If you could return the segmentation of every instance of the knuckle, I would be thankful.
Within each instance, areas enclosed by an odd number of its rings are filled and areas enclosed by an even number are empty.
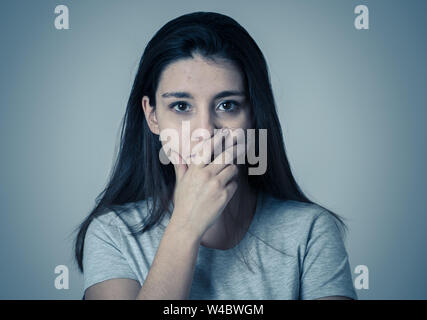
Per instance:
[[[200,172],[200,176],[203,182],[205,182],[209,180],[211,175],[209,171],[205,170],[204,170]]]
[[[230,173],[230,175],[234,175],[236,174],[238,170],[236,165],[234,164],[230,164],[229,168],[228,169]]]
[[[221,181],[217,178],[213,179],[211,181],[213,188],[217,189],[221,187]]]
[[[233,181],[230,182],[229,187],[227,190],[229,193],[233,193],[237,187],[237,182],[233,180]]]
[[[225,202],[227,200],[228,196],[228,194],[227,189],[224,189],[221,193],[219,197],[219,198],[221,202]]]

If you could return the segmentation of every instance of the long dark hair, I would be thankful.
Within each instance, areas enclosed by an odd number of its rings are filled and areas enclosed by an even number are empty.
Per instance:
[[[193,12],[173,19],[163,26],[149,42],[144,51],[140,61],[121,126],[120,145],[117,158],[106,187],[96,199],[96,206],[78,227],[78,234],[75,240],[75,255],[80,271],[83,272],[83,252],[85,235],[89,225],[94,218],[111,211],[124,212],[129,209],[129,205],[151,198],[149,218],[139,232],[145,232],[158,223],[166,212],[170,212],[170,203],[175,183],[175,172],[172,164],[164,165],[160,163],[159,156],[161,145],[158,136],[153,134],[147,125],[141,105],[142,96],[148,96],[151,105],[156,106],[155,95],[161,73],[170,64],[180,59],[191,58],[196,51],[206,57],[219,57],[224,58],[236,64],[242,72],[254,120],[254,129],[267,128],[267,171],[262,175],[250,175],[248,179],[250,186],[280,199],[312,203],[301,191],[292,174],[285,150],[281,126],[277,114],[266,61],[259,47],[245,29],[233,19],[225,15],[212,12]],[[347,228],[339,215],[327,210],[338,220],[341,230]]]

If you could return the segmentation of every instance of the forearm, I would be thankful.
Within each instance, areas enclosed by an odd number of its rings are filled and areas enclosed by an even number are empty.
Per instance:
[[[152,299],[169,300],[174,299],[179,300],[184,299],[188,299],[192,283],[194,272],[196,262],[200,244],[200,238],[182,228],[171,219],[163,235],[151,267],[142,287],[136,298],[138,300]]]

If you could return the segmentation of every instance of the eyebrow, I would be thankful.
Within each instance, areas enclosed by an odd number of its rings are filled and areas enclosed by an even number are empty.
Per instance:
[[[161,95],[161,97],[166,98],[183,98],[194,99],[194,98],[190,93],[186,92],[166,92]],[[219,93],[214,96],[214,99],[217,99],[230,96],[246,96],[245,92],[239,91],[227,90],[229,91],[223,91]]]

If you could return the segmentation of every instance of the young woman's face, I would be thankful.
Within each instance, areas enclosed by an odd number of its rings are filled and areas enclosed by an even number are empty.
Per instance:
[[[156,95],[156,106],[152,119],[153,123],[149,124],[151,131],[156,134],[165,129],[172,129],[177,131],[181,138],[184,130],[184,121],[188,125],[190,137],[195,140],[181,139],[180,144],[173,149],[180,153],[185,160],[190,154],[185,154],[185,150],[190,150],[202,140],[207,137],[198,134],[200,128],[207,130],[212,137],[215,129],[226,128],[237,128],[248,129],[251,125],[251,108],[244,90],[244,79],[238,68],[227,60],[206,60],[197,54],[194,58],[180,60],[166,67],[161,75]],[[143,108],[149,123],[148,111],[152,110],[147,97],[143,97]],[[187,143],[190,147],[182,147]]]

